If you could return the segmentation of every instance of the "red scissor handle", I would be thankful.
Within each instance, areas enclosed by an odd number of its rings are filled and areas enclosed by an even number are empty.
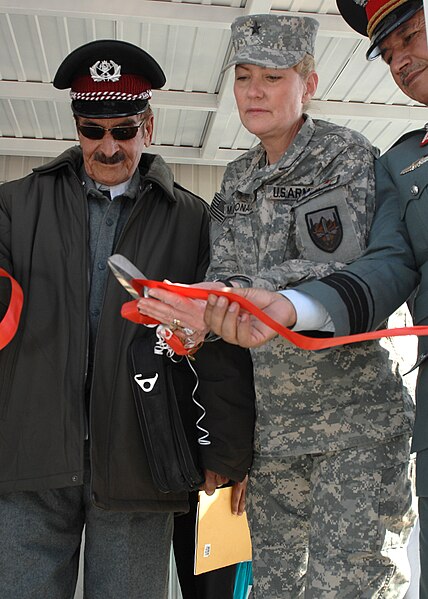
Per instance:
[[[134,300],[125,303],[122,305],[121,312],[122,317],[138,324],[149,325],[157,325],[161,324],[159,321],[143,315],[138,312],[137,306],[138,300]],[[193,352],[185,348],[181,340],[170,330],[170,335],[163,335],[164,339],[177,355],[186,355]]]
[[[160,324],[160,322],[147,316],[143,315],[138,311],[137,307],[138,299],[123,303],[121,310],[122,317],[131,321],[138,324],[149,325]]]

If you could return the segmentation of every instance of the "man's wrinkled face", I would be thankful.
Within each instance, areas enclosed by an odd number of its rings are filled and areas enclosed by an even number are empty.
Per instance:
[[[382,58],[388,64],[395,82],[404,93],[411,98],[423,104],[428,104],[428,49],[423,8],[421,9],[382,41],[380,45]]]
[[[153,131],[153,115],[144,118],[141,114],[127,117],[100,119],[95,119],[83,117],[75,117],[79,140],[82,150],[85,170],[89,177],[99,183],[110,186],[117,185],[130,179],[137,168],[143,150],[150,145]],[[111,131],[112,128],[138,127],[135,136],[128,139],[115,139],[115,137],[123,137],[122,132]],[[102,127],[104,131],[98,129],[100,136],[103,132],[102,139],[90,139],[84,135],[85,127]]]

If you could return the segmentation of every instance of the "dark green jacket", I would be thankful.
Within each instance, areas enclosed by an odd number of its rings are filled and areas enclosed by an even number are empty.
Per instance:
[[[85,403],[84,396],[88,342],[88,213],[85,189],[78,175],[82,164],[81,148],[74,147],[23,179],[4,184],[0,189],[0,265],[17,279],[24,291],[24,309],[16,338],[0,354],[0,492],[62,487],[82,484],[85,429]],[[104,509],[153,511],[186,510],[187,495],[159,493],[153,486],[138,425],[127,364],[127,349],[136,336],[152,334],[152,330],[123,319],[120,314],[121,305],[130,298],[110,273],[107,281],[96,343],[89,421],[91,445],[92,492],[95,503]],[[114,251],[126,255],[148,278],[189,283],[203,280],[209,257],[208,222],[207,206],[201,199],[174,183],[172,173],[160,156],[144,154],[140,160],[141,187],[134,206]],[[206,466],[241,479],[251,461],[253,407],[244,387],[242,395],[230,380],[222,399],[208,412],[206,424],[232,396],[242,428],[230,418],[229,429],[213,433],[213,445],[207,448]],[[201,380],[200,395],[210,404],[222,381],[206,385]],[[8,285],[0,286],[0,318],[9,298]]]

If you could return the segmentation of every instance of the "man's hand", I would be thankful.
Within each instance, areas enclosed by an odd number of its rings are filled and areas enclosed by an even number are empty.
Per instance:
[[[195,329],[206,329],[203,317],[205,306],[205,301],[190,299],[167,290],[154,288],[149,290],[149,298],[141,298],[138,302],[138,309],[141,314],[151,317],[168,326],[172,323],[179,322],[181,327],[187,327]]]
[[[262,345],[276,336],[276,332],[253,316],[246,312],[240,310],[239,304],[235,302],[229,303],[228,298],[209,295],[204,317],[206,325],[215,333],[223,338],[227,342],[248,348]],[[242,289],[234,289],[233,293],[244,297],[263,310],[266,314],[286,327],[292,327],[296,321],[296,312],[292,303],[281,294],[258,288],[244,288]]]
[[[232,504],[231,506],[233,514],[241,516],[245,510],[246,491],[247,487],[248,479],[248,474],[242,482],[234,482],[232,490]]]
[[[248,480],[248,474],[242,482],[234,482],[232,489],[231,509],[233,514],[241,516],[245,510],[245,506],[246,492]],[[208,496],[213,495],[217,488],[221,487],[229,482],[229,478],[209,470],[205,470],[205,481],[203,485],[199,487],[199,491],[204,491]]]
[[[199,487],[199,490],[205,491],[207,495],[212,495],[218,487],[220,487],[229,482],[229,478],[225,476],[221,475],[210,470],[206,469],[204,472],[205,476],[205,480],[204,484]]]
[[[153,288],[149,290],[149,298],[141,298],[138,302],[138,311],[142,314],[150,317],[165,325],[177,335],[181,340],[185,347],[192,348],[203,342],[209,330],[204,321],[204,315],[206,303],[204,300],[194,299],[187,298],[171,291]],[[224,284],[220,282],[202,282],[190,286],[212,289],[224,289]]]

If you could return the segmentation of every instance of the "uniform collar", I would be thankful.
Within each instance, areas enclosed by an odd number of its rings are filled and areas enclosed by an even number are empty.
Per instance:
[[[291,167],[300,157],[305,150],[314,133],[315,127],[313,120],[309,115],[304,114],[305,121],[291,144],[280,159],[273,165],[266,164],[266,153],[261,142],[254,150],[254,154],[247,169],[237,187],[240,192],[246,194],[254,193],[259,187],[269,181],[272,177],[276,177],[283,171]]]

